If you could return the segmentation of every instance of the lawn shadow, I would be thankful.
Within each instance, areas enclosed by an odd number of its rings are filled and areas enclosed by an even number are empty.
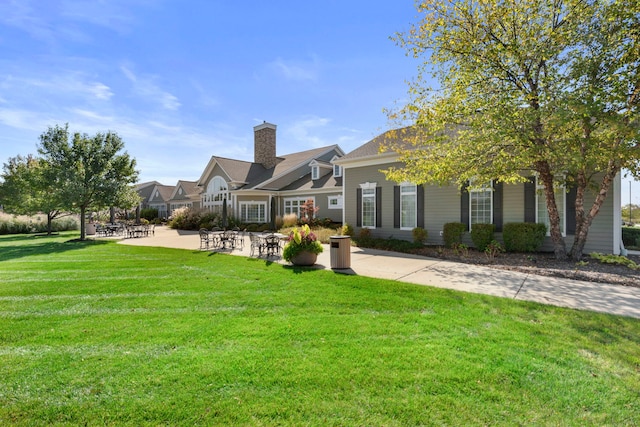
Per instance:
[[[0,262],[22,258],[37,255],[45,255],[55,253],[60,253],[66,251],[82,249],[89,245],[99,245],[106,244],[109,242],[90,239],[82,241],[75,239],[64,241],[60,241],[60,236],[36,235],[19,235],[21,236],[1,238],[0,243],[11,242],[24,241],[24,244],[16,245],[0,245]]]

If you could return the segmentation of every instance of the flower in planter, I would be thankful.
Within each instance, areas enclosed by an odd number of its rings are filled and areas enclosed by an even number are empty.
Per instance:
[[[288,242],[285,246],[283,252],[283,260],[290,261],[299,254],[303,252],[310,252],[316,254],[323,252],[323,247],[317,240],[316,235],[312,232],[307,224],[306,224],[299,228],[301,229],[295,228],[289,233]]]

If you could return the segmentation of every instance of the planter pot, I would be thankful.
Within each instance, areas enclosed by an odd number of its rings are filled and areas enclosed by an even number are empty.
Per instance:
[[[298,266],[311,266],[315,264],[317,259],[317,254],[310,252],[302,252],[297,255],[291,259],[291,264]]]

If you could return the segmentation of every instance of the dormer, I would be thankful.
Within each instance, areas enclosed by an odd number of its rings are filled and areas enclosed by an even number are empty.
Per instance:
[[[308,164],[311,169],[311,180],[317,180],[331,171],[333,167],[330,163],[325,162],[314,159]]]
[[[339,165],[334,163],[336,160],[340,158],[340,157],[336,155],[331,160],[331,162],[333,166],[333,177],[336,178],[342,177],[342,166]]]

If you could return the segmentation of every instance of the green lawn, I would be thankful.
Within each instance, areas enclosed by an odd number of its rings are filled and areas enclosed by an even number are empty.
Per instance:
[[[293,269],[259,260],[204,252],[120,245],[113,242],[66,242],[76,235],[65,233],[58,237],[0,236],[0,425],[8,425],[274,425],[518,425],[640,425],[640,320],[618,317],[323,271]]]

